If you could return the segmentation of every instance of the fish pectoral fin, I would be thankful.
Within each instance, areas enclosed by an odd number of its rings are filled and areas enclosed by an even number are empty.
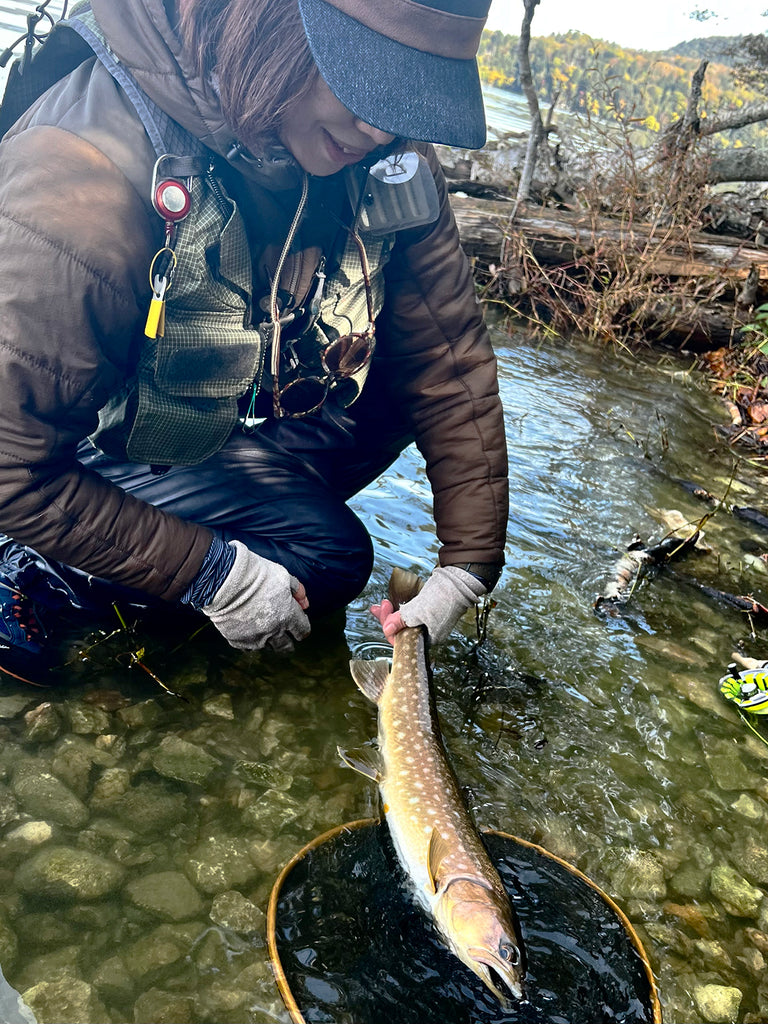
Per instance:
[[[350,670],[354,681],[363,694],[374,703],[378,704],[389,677],[390,672],[389,660],[381,658],[373,660],[350,660]]]
[[[337,746],[338,753],[344,764],[378,784],[383,780],[383,762],[378,751],[370,747],[365,747],[347,751]]]
[[[427,852],[427,870],[433,893],[437,893],[440,888],[442,879],[441,868],[446,857],[450,852],[450,845],[434,827],[429,840]]]

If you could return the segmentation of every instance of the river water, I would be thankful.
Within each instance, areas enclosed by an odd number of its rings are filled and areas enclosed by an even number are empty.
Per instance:
[[[768,1019],[763,953],[768,948],[767,747],[747,729],[717,688],[734,649],[767,654],[747,619],[712,602],[693,585],[697,580],[739,594],[764,592],[767,540],[723,508],[705,526],[710,549],[639,585],[621,616],[598,617],[592,609],[633,533],[652,543],[665,535],[656,510],[676,508],[693,521],[709,511],[683,483],[694,482],[740,506],[761,502],[761,467],[735,458],[714,430],[724,414],[682,358],[635,357],[570,341],[542,341],[494,329],[510,449],[511,508],[505,569],[482,646],[470,618],[435,655],[435,682],[446,743],[479,823],[534,841],[577,866],[614,897],[638,929],[656,973],[667,1022]],[[393,563],[427,573],[437,553],[422,460],[409,448],[392,470],[353,503],[376,540],[376,572],[343,621],[328,623],[291,657],[231,652],[209,629],[189,640],[175,625],[156,622],[140,629],[143,663],[188,702],[164,693],[140,667],[127,668],[128,639],[114,636],[72,666],[71,687],[50,694],[3,687],[0,759],[0,965],[41,1024],[170,1020],[200,1024],[287,1021],[266,963],[263,911],[278,870],[306,843],[323,830],[376,812],[374,794],[365,780],[341,766],[336,748],[354,746],[375,733],[375,712],[349,679],[348,657],[383,652],[367,605],[382,596]],[[713,986],[741,1004],[731,1018],[706,1008]]]
[[[481,646],[470,618],[435,655],[435,685],[447,749],[479,823],[540,844],[580,868],[616,899],[639,932],[657,977],[666,1021],[768,1021],[768,851],[768,749],[717,691],[733,650],[768,658],[764,635],[747,616],[715,603],[699,585],[766,600],[768,536],[731,514],[730,505],[761,505],[764,470],[757,460],[737,459],[716,429],[726,418],[687,357],[598,349],[575,340],[536,340],[521,328],[493,327],[510,453],[511,504],[505,569]],[[353,502],[376,542],[376,568],[369,586],[344,617],[327,624],[289,658],[233,652],[209,630],[190,638],[173,623],[142,624],[136,637],[113,636],[73,661],[70,686],[50,694],[4,685],[0,699],[0,934],[0,1018],[23,1022],[241,1024],[288,1021],[274,987],[264,944],[264,909],[280,867],[317,833],[377,811],[372,787],[341,765],[335,748],[355,745],[375,734],[375,713],[348,676],[348,657],[384,653],[367,607],[381,596],[394,563],[427,574],[436,557],[428,486],[419,454],[410,448],[387,474]],[[704,527],[709,550],[690,556],[636,589],[622,614],[599,617],[592,605],[615,577],[615,565],[634,534],[651,543],[665,536],[660,509],[695,521],[713,509],[691,494],[691,482],[726,500]],[[488,108],[500,130],[520,129],[520,105],[493,94]],[[163,692],[137,660],[186,700]]]

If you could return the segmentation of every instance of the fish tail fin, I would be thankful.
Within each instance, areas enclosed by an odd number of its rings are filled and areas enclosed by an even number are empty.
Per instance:
[[[350,670],[353,678],[360,691],[373,703],[378,704],[389,677],[389,663],[387,659],[377,659],[373,660],[350,660]]]
[[[418,594],[424,583],[417,575],[409,571],[395,567],[392,571],[389,584],[389,597],[395,610]]]

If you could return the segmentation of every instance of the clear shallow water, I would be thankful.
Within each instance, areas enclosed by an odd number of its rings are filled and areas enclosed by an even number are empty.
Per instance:
[[[734,648],[766,657],[765,638],[742,615],[716,606],[686,581],[692,579],[765,600],[765,565],[757,556],[768,540],[723,510],[706,525],[711,554],[692,556],[638,589],[622,617],[597,618],[592,607],[633,533],[656,542],[666,533],[651,510],[675,508],[694,520],[708,511],[679,481],[694,481],[722,496],[732,475],[733,455],[712,431],[724,413],[672,358],[636,360],[620,353],[496,333],[509,445],[512,501],[506,566],[483,646],[476,648],[471,619],[436,654],[435,682],[446,743],[479,823],[539,843],[581,869],[615,898],[640,933],[658,978],[666,1020],[678,1024],[720,1019],[758,1021],[768,1018],[763,952],[768,949],[767,748],[751,735],[716,689]],[[266,960],[263,912],[281,866],[321,831],[376,812],[373,789],[339,763],[336,746],[355,746],[375,734],[375,711],[356,690],[347,670],[349,656],[383,654],[367,605],[382,596],[392,563],[427,572],[437,553],[421,459],[411,448],[390,472],[354,502],[377,544],[375,577],[345,617],[324,624],[292,657],[280,658],[232,652],[209,630],[190,640],[169,621],[142,626],[143,661],[187,703],[161,692],[140,668],[121,668],[114,658],[130,648],[120,636],[97,647],[84,667],[73,661],[71,688],[51,695],[3,687],[0,709],[0,967],[42,1024],[171,1020],[200,1024],[286,1021]],[[727,501],[759,506],[764,488],[758,467],[741,463]],[[739,1009],[729,1017],[711,1016],[712,985],[742,993]],[[61,858],[69,859],[75,891],[61,885]]]
[[[656,542],[666,533],[651,510],[675,508],[694,520],[708,511],[679,481],[695,481],[722,497],[733,472],[733,455],[712,430],[724,413],[685,373],[685,360],[642,360],[570,344],[540,344],[496,332],[513,483],[506,564],[484,646],[475,649],[471,620],[436,655],[436,683],[446,744],[480,823],[538,842],[582,869],[618,901],[638,929],[657,974],[666,1021],[683,1024],[709,1020],[768,1021],[768,903],[766,748],[751,734],[716,689],[734,648],[765,658],[765,633],[702,595],[689,579],[766,601],[766,537],[722,510],[705,527],[712,554],[693,556],[636,593],[622,617],[597,618],[592,607],[633,533]],[[377,568],[365,595],[288,659],[231,653],[208,632],[188,641],[173,624],[158,622],[141,630],[145,663],[189,703],[164,694],[140,668],[125,669],[127,645],[120,636],[94,650],[85,668],[73,663],[71,688],[51,695],[4,687],[0,696],[0,965],[11,988],[0,987],[0,1011],[32,1020],[13,992],[20,991],[40,1022],[175,1021],[203,1024],[287,1021],[266,961],[263,910],[280,867],[318,832],[376,811],[372,790],[340,765],[335,746],[352,746],[374,734],[374,711],[351,684],[348,656],[384,654],[366,606],[383,594],[392,563],[428,572],[437,553],[422,462],[413,449],[354,503],[377,543]],[[762,469],[744,459],[737,468],[727,502],[765,507]],[[486,96],[489,120],[503,131],[525,129],[524,106],[493,89]],[[54,850],[76,851],[76,891],[63,889],[53,855]],[[711,1007],[709,985],[733,990],[728,1015]]]

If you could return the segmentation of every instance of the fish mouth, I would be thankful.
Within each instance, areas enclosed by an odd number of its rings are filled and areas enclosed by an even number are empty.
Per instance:
[[[474,970],[487,987],[499,1000],[503,1006],[508,1006],[510,1002],[510,995],[517,1001],[523,1000],[523,991],[519,968],[497,958],[484,949],[472,949],[468,951],[472,959]]]

